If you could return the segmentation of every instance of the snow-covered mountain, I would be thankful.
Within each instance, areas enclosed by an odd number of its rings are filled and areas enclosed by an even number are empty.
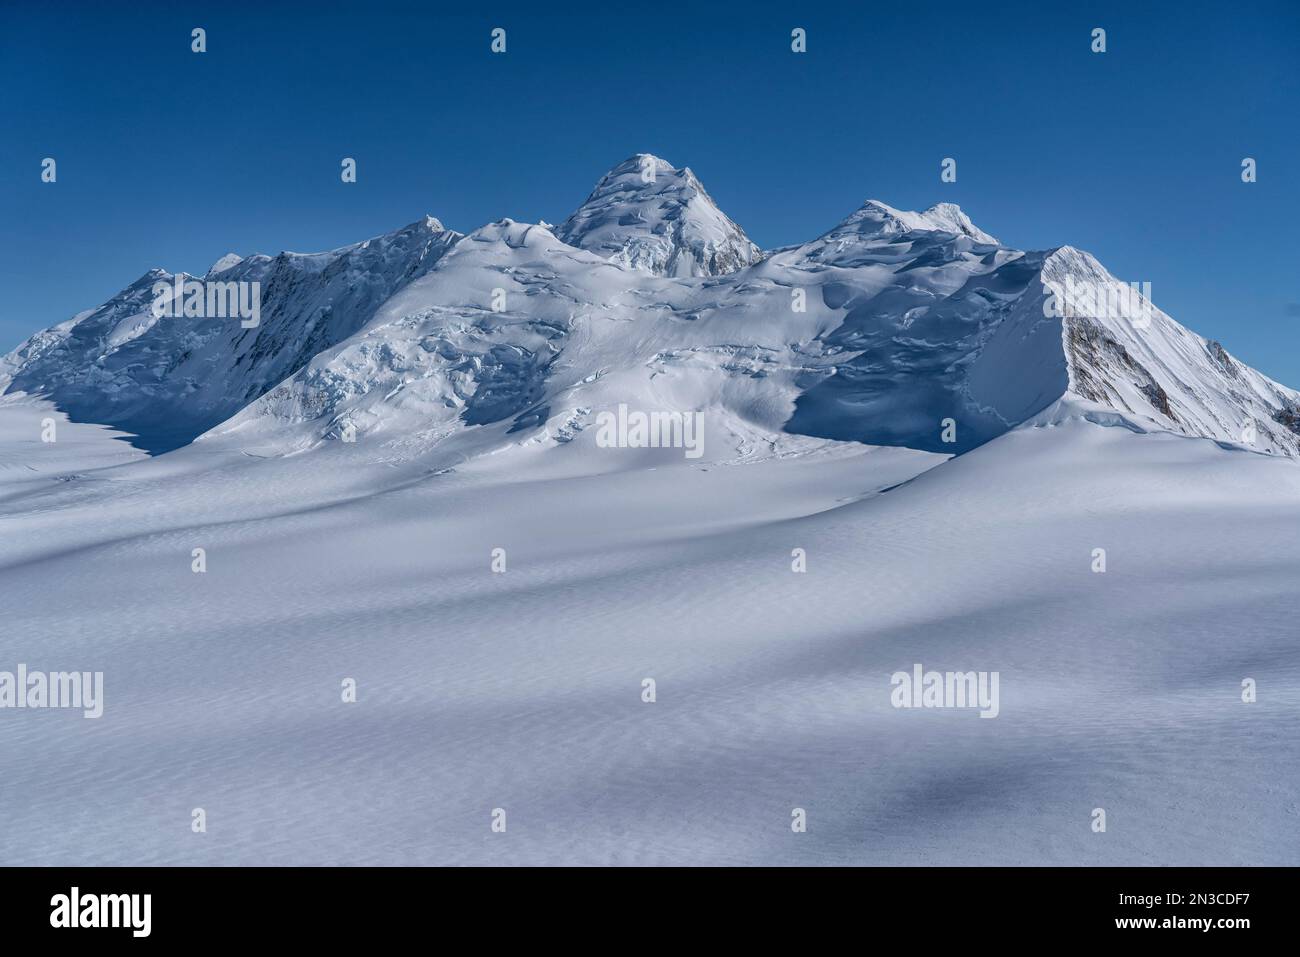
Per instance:
[[[391,295],[425,272],[460,236],[429,216],[387,235],[325,253],[221,257],[203,278],[261,284],[260,326],[247,329],[231,318],[199,317],[157,318],[152,311],[154,284],[174,281],[171,272],[153,268],[102,305],[33,336],[0,361],[0,392],[22,392],[49,397],[75,420],[107,424],[138,435],[140,446],[159,453],[181,445],[240,410],[324,349],[357,331]]]
[[[1118,318],[1068,304],[1063,326],[1069,373],[1069,394],[1124,414],[1127,418],[1189,436],[1201,436],[1265,452],[1296,457],[1300,452],[1300,393],[1279,384],[1233,358],[1220,343],[1198,336],[1143,299],[1137,316]],[[1055,289],[1068,291],[1071,278],[1076,289],[1098,290],[1084,301],[1117,300],[1127,290],[1088,253],[1065,246],[1045,259],[1042,278]]]
[[[1220,345],[1191,333],[1104,269],[1092,256],[1070,247],[1026,253],[1006,248],[978,229],[955,207],[940,211],[942,225],[932,229],[938,208],[902,217],[873,200],[817,241],[772,256],[772,267],[823,270],[834,278],[822,284],[826,302],[842,313],[842,321],[820,340],[826,352],[844,356],[829,377],[809,384],[786,428],[790,431],[940,451],[965,451],[1031,418],[1059,401],[1058,414],[1074,414],[1144,430],[1166,430],[1288,456],[1300,455],[1299,395],[1233,359]],[[946,417],[955,420],[956,442],[945,444],[937,423]]]
[[[408,458],[436,450],[449,461],[521,441],[563,446],[587,433],[600,412],[622,403],[641,410],[703,411],[708,441],[748,455],[758,434],[788,433],[950,453],[969,450],[1022,423],[1080,417],[1143,431],[1168,431],[1289,456],[1300,456],[1300,395],[1250,369],[1138,297],[1087,254],[1071,248],[1026,253],[1003,245],[950,203],[910,213],[872,200],[812,242],[762,254],[714,204],[692,173],[641,153],[609,171],[586,202],[557,229],[502,220],[461,236],[428,219],[371,242],[314,256],[223,258],[209,277],[262,281],[265,301],[261,328],[246,330],[230,320],[154,320],[146,310],[152,272],[101,307],[31,339],[0,366],[0,388],[47,396],[73,417],[142,433],[155,449],[175,446],[210,428],[204,442],[232,442],[270,454],[300,451],[340,437],[362,441],[382,457]]]
[[[740,228],[719,209],[690,168],[676,169],[664,160],[649,154],[637,154],[615,167],[600,180],[587,200],[557,228],[556,235],[567,243],[629,267],[662,276],[715,276],[734,272],[759,260],[761,253]]]
[[[831,246],[841,243],[850,247],[858,245],[863,237],[893,237],[908,233],[931,232],[944,232],[969,238],[977,242],[995,246],[999,244],[995,238],[977,228],[959,207],[951,203],[940,203],[923,212],[910,212],[896,209],[878,200],[871,199],[832,230],[820,239],[823,244]]]

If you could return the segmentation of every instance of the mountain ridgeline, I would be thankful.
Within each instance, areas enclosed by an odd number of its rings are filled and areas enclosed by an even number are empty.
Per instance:
[[[640,153],[607,172],[586,201],[558,227],[502,220],[461,235],[428,216],[390,234],[325,253],[221,257],[203,281],[260,284],[261,321],[254,329],[222,316],[156,317],[154,288],[177,277],[152,269],[102,305],[35,335],[0,361],[0,393],[47,397],[74,420],[105,424],[133,434],[137,446],[158,454],[193,442],[228,443],[274,455],[326,446],[342,437],[383,448],[383,455],[416,456],[445,445],[465,450],[530,440],[562,446],[588,430],[601,410],[616,407],[705,412],[713,440],[744,448],[746,437],[763,430],[960,454],[1024,423],[1047,424],[1064,416],[1201,438],[1260,452],[1300,458],[1300,397],[1174,321],[1078,249],[1019,252],[982,231],[952,203],[908,213],[872,199],[816,240],[764,253],[717,206],[693,173]]]

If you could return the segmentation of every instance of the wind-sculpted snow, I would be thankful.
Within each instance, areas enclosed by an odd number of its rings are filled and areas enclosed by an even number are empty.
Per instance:
[[[527,441],[564,446],[612,407],[704,413],[707,433],[740,449],[750,428],[947,453],[966,452],[1051,408],[1144,431],[1168,431],[1262,452],[1300,456],[1300,397],[1180,326],[1078,249],[1024,252],[1002,245],[949,202],[909,213],[872,199],[817,239],[762,255],[715,205],[690,171],[640,153],[610,171],[580,208],[557,229],[502,220],[462,236],[429,219],[368,243],[314,256],[222,257],[208,276],[263,283],[262,327],[244,330],[232,321],[155,319],[147,313],[149,286],[166,272],[151,272],[107,304],[29,340],[0,367],[0,385],[49,398],[72,417],[140,433],[138,444],[158,451],[187,441],[207,428],[206,443],[241,442],[264,456],[297,452],[341,438],[375,448],[385,459],[438,452],[444,460]]]
[[[963,451],[979,445],[1032,415],[1062,395],[1068,385],[1059,325],[1043,317],[1040,275],[1041,254],[1017,254],[956,234],[925,232],[846,232],[842,226],[815,243],[776,258],[784,265],[851,262],[854,272],[822,286],[823,298],[843,319],[819,339],[825,350],[842,357],[828,377],[808,379],[787,427],[790,431],[888,445],[902,445],[934,451]],[[951,420],[953,427],[945,442],[943,420]]]

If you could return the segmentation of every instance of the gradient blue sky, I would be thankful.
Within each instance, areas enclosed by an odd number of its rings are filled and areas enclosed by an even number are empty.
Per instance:
[[[1300,5],[1294,1],[1230,3],[527,3],[4,3],[0,18],[0,350],[107,298],[153,265],[199,273],[223,253],[324,250],[389,231],[430,213],[463,232],[500,217],[558,222],[582,201],[604,170],[642,150],[693,168],[724,210],[763,248],[813,239],[872,196],[904,209],[957,201],[984,230],[1021,249],[1071,244],[1092,251],[1121,280],[1151,282],[1156,305],[1269,375],[1300,388]],[[508,29],[508,54],[489,53],[489,30]],[[939,162],[948,155],[958,160],[957,183],[940,183]],[[359,183],[340,183],[343,156],[358,158]],[[190,53],[190,29],[207,28],[209,53]],[[792,27],[808,29],[809,53],[790,53]],[[1108,53],[1090,53],[1090,30],[1108,30]],[[58,159],[58,183],[40,183],[40,161]],[[1259,182],[1240,182],[1244,156],[1258,159]]]

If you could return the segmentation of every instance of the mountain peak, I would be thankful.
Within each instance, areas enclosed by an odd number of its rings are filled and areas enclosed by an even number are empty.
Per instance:
[[[626,267],[665,276],[711,276],[734,272],[758,260],[762,255],[737,224],[721,212],[690,168],[678,168],[650,153],[637,153],[612,168],[602,177],[586,201],[556,229],[555,234],[567,244],[582,248]]]
[[[979,229],[956,203],[943,202],[935,204],[918,215],[941,230],[968,236],[976,241],[998,245],[997,239]]]
[[[663,174],[675,174],[679,172],[689,173],[689,170],[678,171],[672,164],[662,158],[650,153],[635,153],[609,170],[597,185],[598,190],[601,183],[631,173],[639,174],[646,170],[653,169],[656,175]]]
[[[243,261],[244,257],[232,252],[224,255],[213,263],[206,273],[206,277],[211,277],[219,274],[233,267]]]
[[[851,231],[860,234],[892,235],[917,231],[949,233],[964,236],[981,243],[1001,245],[996,238],[976,227],[958,205],[946,202],[938,203],[921,212],[899,210],[877,199],[867,199],[860,208],[839,224],[833,232]]]

